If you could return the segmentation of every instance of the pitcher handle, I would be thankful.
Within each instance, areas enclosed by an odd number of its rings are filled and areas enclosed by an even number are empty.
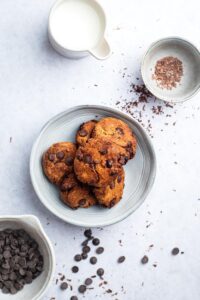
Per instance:
[[[99,44],[94,48],[89,50],[90,53],[96,58],[100,60],[101,60],[105,59],[109,57],[111,53],[111,49],[106,39],[104,37]]]

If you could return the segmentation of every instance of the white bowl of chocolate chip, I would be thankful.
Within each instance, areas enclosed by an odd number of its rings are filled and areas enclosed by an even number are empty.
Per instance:
[[[167,37],[169,38],[164,38],[155,42],[149,47],[142,60],[141,71],[143,80],[147,88],[153,95],[162,100],[169,102],[182,102],[187,100],[194,96],[200,89],[200,53],[194,45],[186,40],[178,37]]]
[[[53,249],[50,242],[43,229],[39,220],[35,216],[29,215],[25,215],[21,216],[4,216],[0,217],[0,299],[3,300],[11,299],[20,300],[36,300],[41,299],[51,282],[54,271],[55,261]]]

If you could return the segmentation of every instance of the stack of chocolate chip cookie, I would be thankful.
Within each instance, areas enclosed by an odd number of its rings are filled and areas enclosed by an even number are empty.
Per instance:
[[[61,200],[66,204],[72,208],[76,208],[80,207],[85,208],[89,207],[95,204],[99,204],[110,208],[120,201],[122,197],[124,187],[125,173],[123,167],[128,161],[133,158],[136,152],[136,140],[134,135],[128,125],[119,119],[109,117],[99,120],[101,121],[91,120],[81,125],[76,135],[76,144],[69,142],[62,142],[54,144],[44,153],[42,161],[43,170],[48,179],[59,187]]]

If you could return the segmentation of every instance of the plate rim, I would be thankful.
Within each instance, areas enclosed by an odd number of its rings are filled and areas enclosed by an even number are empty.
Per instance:
[[[85,227],[102,227],[114,224],[119,222],[125,219],[129,216],[141,205],[142,205],[150,192],[153,186],[156,177],[157,165],[156,156],[153,144],[150,138],[147,133],[141,125],[134,119],[132,117],[116,108],[111,107],[102,105],[93,105],[88,104],[82,105],[73,106],[55,115],[46,122],[42,127],[36,139],[33,144],[31,151],[29,165],[29,171],[32,185],[35,192],[37,196],[40,201],[45,207],[47,209],[54,215],[60,219],[68,223],[76,226]],[[40,139],[47,128],[58,119],[62,118],[62,116],[66,115],[75,111],[87,109],[98,109],[113,113],[123,118],[132,123],[137,127],[142,134],[148,144],[152,161],[150,170],[151,170],[150,176],[148,180],[148,184],[141,197],[141,199],[137,204],[122,215],[122,217],[118,216],[116,220],[112,221],[112,219],[104,222],[99,222],[92,224],[88,222],[78,221],[63,216],[44,201],[43,200],[44,197],[38,188],[37,185],[33,170],[34,166],[35,156],[37,148],[40,142]]]

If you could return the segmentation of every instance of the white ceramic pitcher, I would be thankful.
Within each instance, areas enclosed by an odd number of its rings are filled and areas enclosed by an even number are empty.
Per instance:
[[[96,0],[58,0],[51,9],[49,17],[48,30],[49,41],[55,50],[64,56],[70,58],[80,58],[91,54],[98,59],[106,59],[110,55],[111,51],[110,47],[105,38],[106,20],[106,16],[104,10]]]

